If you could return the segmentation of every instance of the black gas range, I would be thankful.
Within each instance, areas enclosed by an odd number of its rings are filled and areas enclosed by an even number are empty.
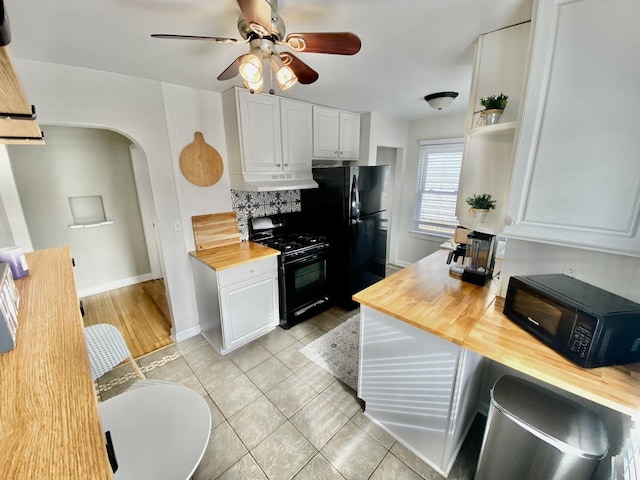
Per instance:
[[[281,214],[272,216],[255,218],[250,221],[249,239],[281,252],[278,262],[280,326],[286,330],[328,308],[330,302],[327,283],[327,257],[328,245],[325,237],[311,233],[300,231],[295,220],[298,217],[294,214]]]

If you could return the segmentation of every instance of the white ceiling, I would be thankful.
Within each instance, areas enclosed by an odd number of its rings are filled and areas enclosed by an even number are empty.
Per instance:
[[[459,91],[460,96],[446,112],[466,111],[471,77],[474,43],[477,35],[530,19],[532,0],[280,0],[279,12],[286,25],[287,33],[304,32],[351,31],[361,38],[362,50],[354,56],[343,56],[303,53],[296,55],[319,73],[319,80],[311,85],[297,85],[281,95],[318,104],[359,112],[374,111],[411,119],[425,118],[442,113],[430,108],[423,99],[424,95],[439,91]],[[230,45],[211,42],[152,39],[151,33],[169,33],[240,38],[236,25],[240,12],[236,0],[4,0],[12,35],[10,47],[13,57],[102,70],[216,91],[222,91],[241,83],[239,77],[221,82],[215,79],[237,56],[248,51],[247,44]]]

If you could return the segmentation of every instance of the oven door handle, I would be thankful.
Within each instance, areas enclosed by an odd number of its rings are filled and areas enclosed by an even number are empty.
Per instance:
[[[298,266],[303,264],[312,263],[319,260],[324,260],[327,255],[320,253],[319,254],[315,254],[301,258],[292,260],[287,262],[283,262],[283,266],[287,267],[288,266]]]

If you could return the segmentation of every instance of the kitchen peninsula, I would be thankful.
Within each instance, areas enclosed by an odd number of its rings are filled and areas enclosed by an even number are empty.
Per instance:
[[[449,276],[445,251],[439,251],[354,295],[353,299],[361,304],[361,345],[358,395],[367,403],[365,413],[442,473],[447,475],[475,412],[481,374],[480,361],[490,359],[553,386],[626,415],[635,416],[640,412],[640,373],[635,365],[584,369],[570,362],[515,325],[502,314],[504,299],[497,297],[499,286],[496,280],[482,288]],[[429,446],[440,442],[443,447],[435,451]]]

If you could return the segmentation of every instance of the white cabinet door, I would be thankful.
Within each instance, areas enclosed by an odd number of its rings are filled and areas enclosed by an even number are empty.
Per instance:
[[[312,105],[305,103],[287,99],[281,97],[280,102],[280,111],[282,130],[282,140],[283,166],[285,171],[300,172],[308,172],[311,168],[313,151],[312,130]]]
[[[339,111],[334,109],[327,108],[314,105],[313,108],[313,153],[315,158],[338,158],[339,148]]]
[[[278,287],[277,272],[248,280],[220,289],[220,306],[222,318],[222,330],[224,353],[234,349],[266,333],[279,324],[278,296]]]
[[[245,90],[238,90],[238,106],[240,113],[239,117],[240,121],[242,156],[244,164],[244,172],[251,173],[270,173],[282,171],[282,151],[280,113],[278,97],[263,95],[253,95]]]
[[[342,159],[359,159],[360,127],[360,115],[353,113],[340,111],[339,114],[339,124],[340,128],[339,137],[339,151],[338,156]]]
[[[508,213],[512,224],[505,227],[505,234],[512,237],[640,256],[640,164],[638,157],[640,138],[636,124],[640,102],[640,56],[634,53],[640,51],[640,36],[637,32],[640,6],[638,0],[558,0],[553,2],[539,2],[535,26],[530,75],[516,154]]]

